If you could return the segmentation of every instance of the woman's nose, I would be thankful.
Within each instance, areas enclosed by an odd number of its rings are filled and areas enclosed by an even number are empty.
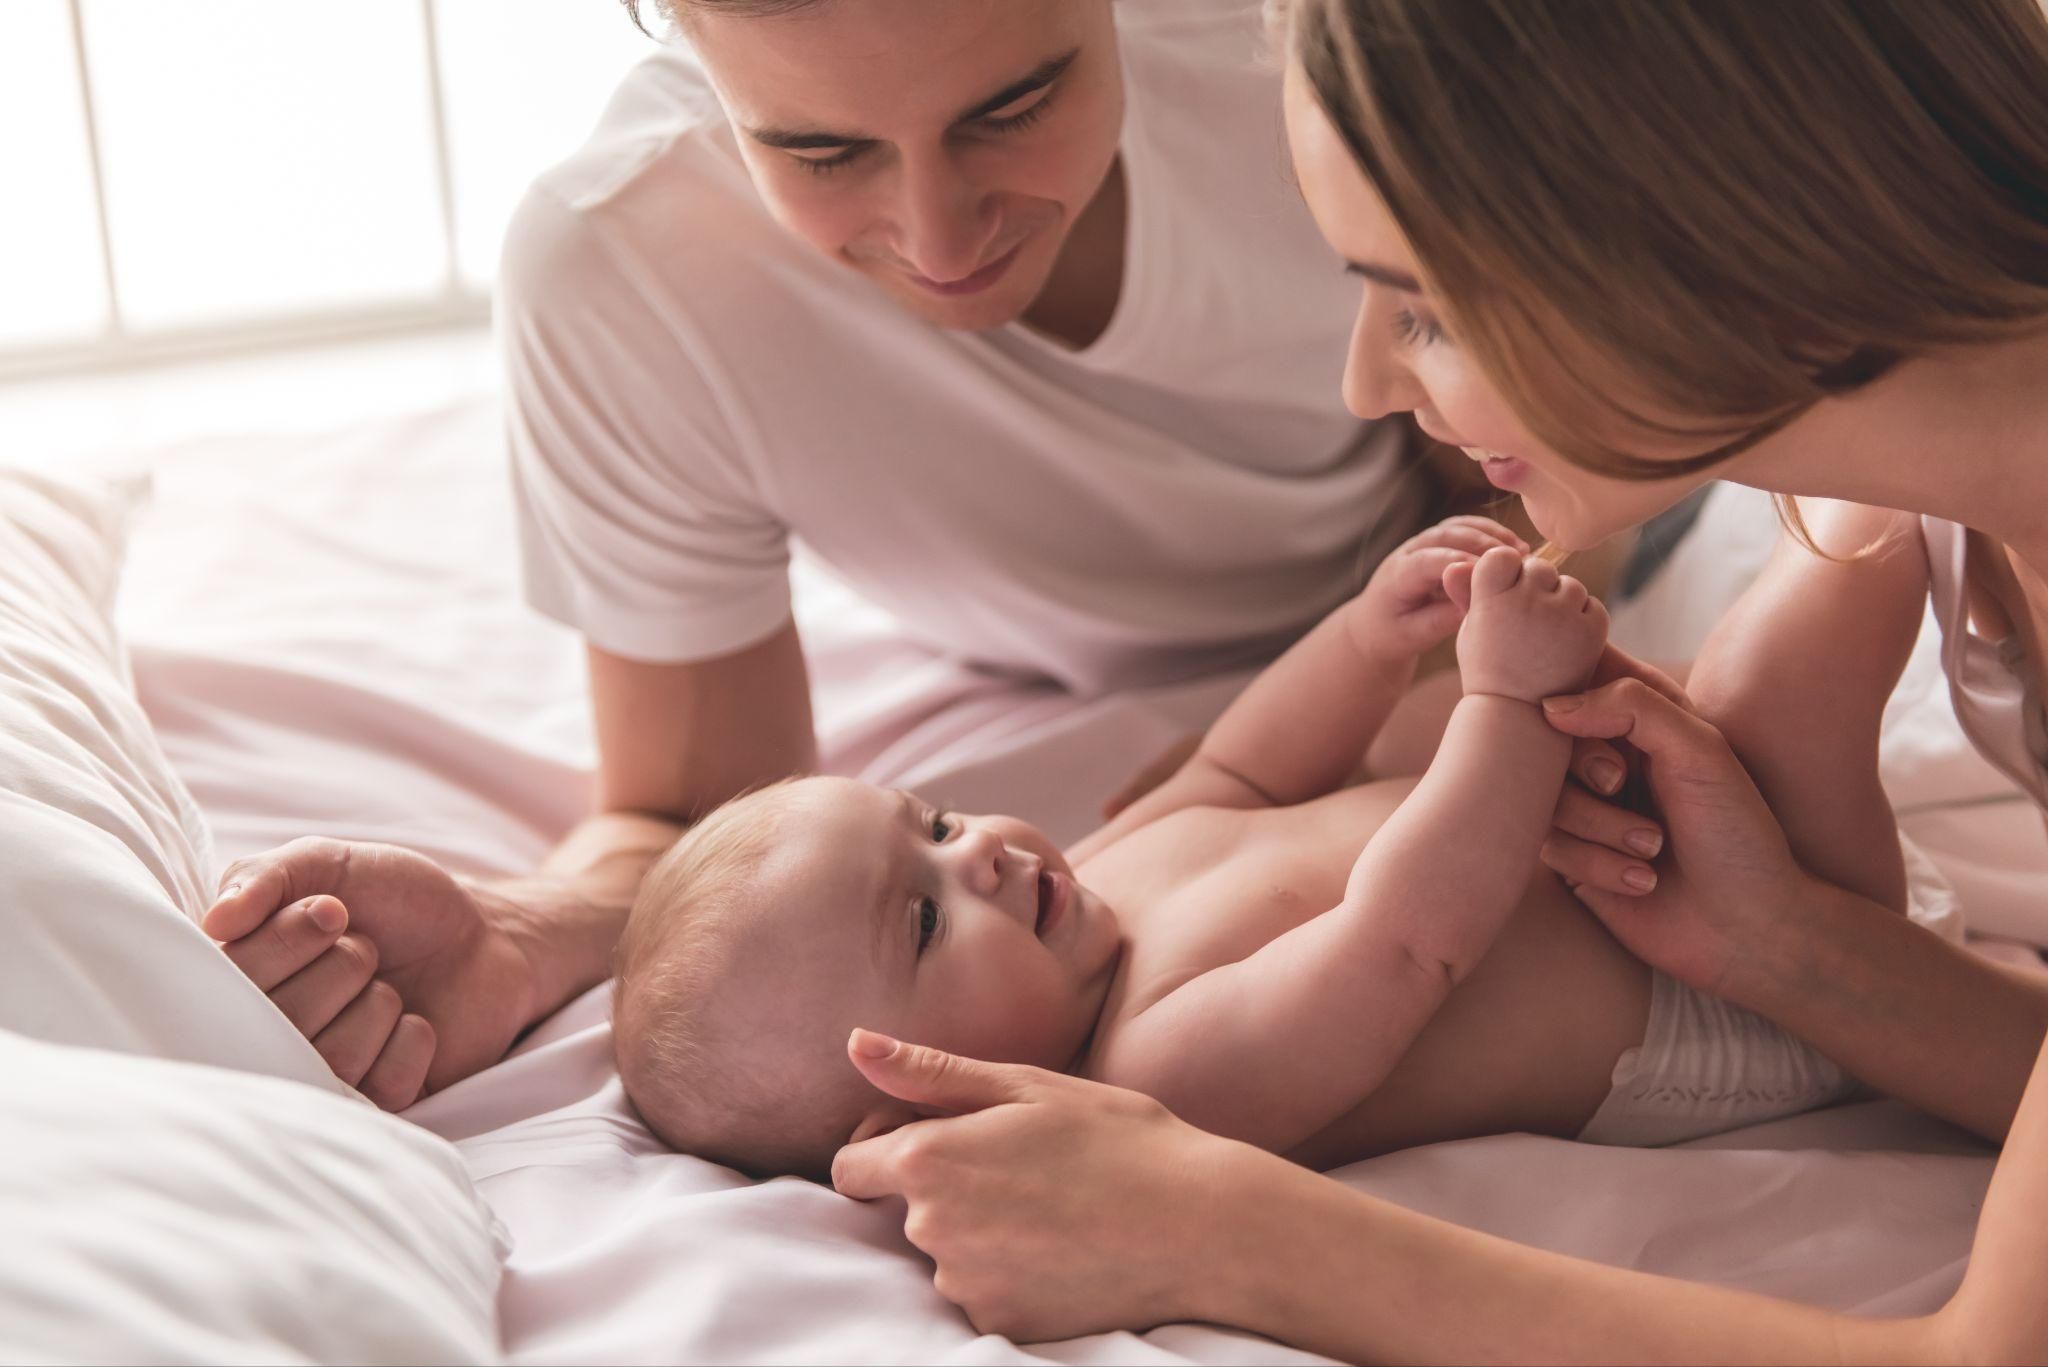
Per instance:
[[[1411,369],[1393,344],[1392,328],[1375,307],[1375,293],[1370,287],[1363,293],[1348,350],[1342,388],[1343,397],[1350,412],[1361,419],[1380,419],[1392,413],[1413,411],[1419,404],[1421,391]]]

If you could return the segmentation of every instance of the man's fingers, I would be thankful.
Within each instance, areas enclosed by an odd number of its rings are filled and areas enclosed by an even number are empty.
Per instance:
[[[263,921],[250,933],[222,946],[224,953],[265,993],[305,967],[335,943],[347,925],[347,911],[337,899],[322,895],[295,902]]]
[[[327,1026],[312,1037],[312,1043],[338,1077],[351,1086],[359,1086],[391,1035],[403,1011],[399,993],[386,982],[372,981]]]
[[[880,1091],[931,1113],[961,1114],[1023,1099],[1035,1085],[1054,1075],[1025,1065],[988,1063],[924,1046],[903,1043],[877,1033],[856,1029],[849,1038],[848,1053],[856,1068]]]
[[[1608,847],[1553,830],[1540,849],[1539,856],[1542,862],[1570,884],[1628,897],[1639,897],[1655,889],[1658,874],[1644,860],[1620,853]]]
[[[225,942],[238,939],[255,930],[263,920],[285,904],[318,891],[335,889],[338,860],[346,859],[343,843],[314,837],[294,841],[254,858],[235,861],[224,874],[214,902],[201,918],[201,928],[214,939]]]
[[[396,1112],[404,1109],[420,1097],[433,1056],[436,1038],[431,1024],[418,1015],[402,1014],[381,1051],[359,1084],[359,1089],[367,1099],[386,1111]]]
[[[303,969],[270,991],[271,1000],[303,1035],[313,1038],[337,1019],[373,980],[378,954],[370,941],[355,935],[345,935]]]

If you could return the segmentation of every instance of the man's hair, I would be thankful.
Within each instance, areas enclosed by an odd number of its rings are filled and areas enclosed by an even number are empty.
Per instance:
[[[793,783],[785,781],[729,801],[699,822],[650,870],[637,896],[616,954],[614,1045],[621,1083],[643,1120],[669,1146],[762,1176],[793,1173],[821,1180],[857,1120],[870,1091],[849,1065],[836,1085],[819,1086],[817,1042],[777,1033],[758,1002],[741,1001],[730,989],[746,975],[772,971],[771,949],[746,933],[769,913],[761,869],[791,814]]]
[[[693,11],[710,11],[743,18],[771,17],[793,12],[818,4],[822,0],[652,0],[653,10],[671,26],[680,27],[686,13]],[[644,33],[649,32],[642,18],[640,0],[620,0],[635,24]]]

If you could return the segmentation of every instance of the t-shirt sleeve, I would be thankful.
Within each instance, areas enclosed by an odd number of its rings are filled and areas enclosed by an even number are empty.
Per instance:
[[[766,638],[790,618],[788,531],[765,500],[725,402],[716,364],[671,284],[543,186],[528,193],[507,232],[495,315],[506,374],[508,435],[526,598],[538,611],[575,628],[600,649],[632,659],[672,663],[714,658]]]

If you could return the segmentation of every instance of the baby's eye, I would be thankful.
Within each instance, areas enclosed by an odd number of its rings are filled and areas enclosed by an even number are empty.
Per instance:
[[[952,832],[952,823],[942,815],[934,815],[931,819],[930,833],[934,843],[942,843]]]
[[[942,921],[943,914],[937,903],[930,897],[921,898],[918,906],[919,926],[918,951],[922,954],[936,934]]]

